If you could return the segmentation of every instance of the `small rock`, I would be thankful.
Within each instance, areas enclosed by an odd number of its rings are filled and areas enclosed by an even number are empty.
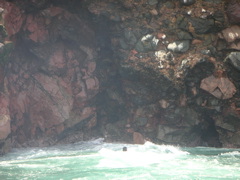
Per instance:
[[[5,38],[7,37],[7,33],[5,27],[4,26],[0,24],[0,42],[4,42]]]
[[[161,140],[165,140],[165,136],[176,131],[176,128],[174,128],[167,126],[160,125],[158,126],[157,139]]]
[[[189,67],[188,63],[189,65],[189,60],[187,59],[183,59],[181,63],[180,69],[183,70],[187,68],[188,67]]]
[[[198,39],[194,39],[192,42],[193,45],[202,44],[203,42],[203,41]]]
[[[135,44],[135,49],[139,52],[145,52],[145,49],[142,43],[140,42],[142,41],[138,41],[136,45]]]
[[[216,49],[219,51],[220,51],[227,48],[228,45],[226,41],[222,40],[219,40],[216,45]]]
[[[176,41],[172,43],[170,43],[167,47],[167,49],[172,51],[175,52],[180,53],[185,52],[189,49],[190,45],[190,44],[189,40],[185,40],[181,41]]]
[[[155,16],[159,14],[158,13],[156,9],[154,9],[150,11],[151,14]]]
[[[132,126],[130,124],[125,124],[127,125],[124,127],[129,128]]]
[[[159,60],[167,59],[166,58],[167,52],[163,50],[158,50],[160,51],[156,51],[155,54],[156,58]]]
[[[165,39],[166,37],[167,36],[163,33],[159,32],[158,34],[157,32],[157,38],[160,39]]]
[[[4,9],[2,8],[0,8],[0,14],[3,13]]]
[[[4,48],[4,44],[2,43],[0,43],[0,53],[2,53]]]
[[[182,106],[186,106],[187,104],[187,98],[185,94],[182,94],[179,99],[179,105]]]
[[[121,1],[121,2],[123,6],[124,7],[128,9],[130,9],[134,7],[134,4],[130,1]]]
[[[236,108],[240,108],[240,101],[236,101],[238,102],[235,102],[235,106]]]
[[[124,32],[124,36],[126,39],[127,41],[128,39],[128,44],[132,45],[136,44],[137,40],[136,36],[135,35],[132,30],[130,30],[126,29]]]
[[[184,5],[188,6],[193,4],[197,1],[193,0],[180,0],[180,2],[183,6]]]
[[[148,0],[148,4],[151,5],[155,5],[159,2],[156,0]]]
[[[234,42],[235,40],[240,39],[240,26],[235,25],[233,26],[232,26],[223,30],[222,32],[217,35],[222,39],[225,39],[226,41],[230,43],[230,42]]]
[[[110,16],[110,19],[113,21],[117,22],[121,21],[121,17],[118,15],[113,15],[115,16]]]
[[[230,49],[239,50],[240,50],[240,42],[236,42],[238,43],[232,43],[229,47]]]
[[[137,119],[136,117],[136,122],[138,126],[143,126],[147,124],[148,119],[145,117],[138,117]]]
[[[145,142],[143,135],[137,132],[134,132],[133,135],[133,143],[136,144],[144,144]]]
[[[180,15],[178,17],[177,15],[176,21],[177,27],[180,29],[187,30],[189,27],[189,20],[186,18]]]
[[[210,56],[211,55],[211,51],[206,49],[202,50],[201,49],[201,53],[205,55],[209,55]]]
[[[230,0],[230,2],[228,2],[226,10],[226,13],[228,18],[231,23],[236,24],[240,22],[240,3],[238,1],[234,0]]]
[[[169,102],[163,99],[159,101],[160,106],[165,109],[168,107],[169,107]]]
[[[0,95],[0,140],[3,140],[8,137],[8,136],[11,132],[10,122],[11,120],[9,111],[8,106],[9,108],[9,100],[6,96],[2,95]]]
[[[231,52],[227,57],[226,59],[229,59],[231,63],[236,69],[240,71],[240,52]]]
[[[206,34],[202,37],[204,38],[203,45],[203,46],[208,47],[206,46],[211,46],[213,42],[214,41],[216,36],[213,35],[209,33],[210,34]]]
[[[225,25],[223,25],[225,21],[225,18],[224,13],[223,13],[219,11],[215,12],[214,11],[213,17],[216,22],[217,23],[221,23],[219,24],[223,27]]]
[[[213,99],[209,99],[208,104],[210,106],[217,106],[219,104],[219,100],[215,98],[211,98]]]
[[[175,8],[175,4],[172,2],[167,1],[164,5],[168,8],[170,9],[174,9]]]
[[[127,50],[129,47],[127,43],[122,39],[120,39],[119,42],[121,48]]]
[[[186,31],[179,31],[178,30],[177,35],[180,40],[189,40],[193,39],[192,35],[188,32]]]
[[[209,3],[213,3],[218,4],[222,2],[222,0],[202,0],[205,2]]]
[[[219,78],[217,78],[212,75],[202,80],[201,83],[200,88],[204,90],[209,92],[210,93],[214,96],[220,99],[228,99],[232,97],[236,92],[236,88],[234,84],[227,78],[223,77]]]
[[[229,131],[231,132],[235,132],[236,131],[233,125],[223,122],[223,120],[219,119],[215,121],[216,126]]]
[[[141,38],[142,39],[138,41],[135,47],[135,49],[139,52],[144,52],[151,51],[156,49],[159,41],[159,39],[158,39],[154,36],[150,34],[148,34],[144,36]]]
[[[194,28],[195,33],[200,34],[204,34],[214,32],[219,29],[216,29],[215,27],[216,25],[214,19],[209,19],[195,18],[191,18],[190,21],[192,25]]]

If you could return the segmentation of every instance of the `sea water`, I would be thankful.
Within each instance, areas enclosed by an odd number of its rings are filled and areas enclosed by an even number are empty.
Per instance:
[[[191,179],[198,180],[206,179],[210,180],[219,179],[240,179],[240,154],[239,149],[210,148],[204,147],[186,148],[167,145],[157,145],[147,141],[144,145],[137,145],[110,143],[105,143],[103,139],[91,140],[93,141],[74,143],[76,144],[56,146],[47,148],[37,148],[15,149],[10,153],[0,158],[0,180],[72,180],[145,180],[180,179],[186,180]],[[125,152],[121,150],[125,145],[129,149]]]

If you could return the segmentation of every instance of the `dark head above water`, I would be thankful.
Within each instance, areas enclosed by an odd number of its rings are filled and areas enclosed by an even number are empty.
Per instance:
[[[127,147],[123,147],[123,151],[127,151]]]

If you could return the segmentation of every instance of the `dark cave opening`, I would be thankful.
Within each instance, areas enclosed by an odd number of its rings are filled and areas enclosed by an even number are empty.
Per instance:
[[[112,131],[111,137],[110,139],[114,139],[119,140],[119,135],[116,135],[113,127],[111,130],[111,124],[116,124],[122,120],[127,118],[127,111],[125,105],[124,94],[122,90],[122,83],[121,78],[119,74],[119,58],[115,51],[111,41],[114,36],[117,36],[113,30],[116,23],[103,16],[96,16],[92,15],[92,23],[93,23],[96,36],[96,41],[98,54],[97,63],[97,68],[96,72],[98,76],[100,83],[99,92],[96,96],[95,101],[97,109],[97,117],[98,121],[95,129],[101,135],[108,139],[107,134],[111,133],[105,131]]]
[[[216,126],[214,121],[211,117],[204,113],[203,116],[204,121],[202,126],[201,133],[201,137],[203,141],[207,143],[206,145],[210,147],[222,147],[222,145],[219,138],[219,134],[216,129]]]

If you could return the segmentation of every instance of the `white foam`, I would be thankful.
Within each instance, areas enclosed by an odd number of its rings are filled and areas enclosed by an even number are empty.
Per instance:
[[[143,145],[131,145],[129,146],[127,151],[123,152],[121,148],[115,149],[111,149],[111,147],[105,147],[100,150],[99,153],[102,158],[98,166],[101,167],[109,167],[113,168],[126,167],[131,167],[148,166],[152,164],[156,164],[164,162],[162,161],[172,160],[177,157],[182,155],[186,155],[189,153],[187,152],[182,151],[178,148],[173,146],[159,145],[154,144],[150,142],[147,142]]]
[[[240,153],[239,151],[233,151],[231,152],[227,152],[219,154],[222,156],[233,156],[238,155],[239,157]]]

